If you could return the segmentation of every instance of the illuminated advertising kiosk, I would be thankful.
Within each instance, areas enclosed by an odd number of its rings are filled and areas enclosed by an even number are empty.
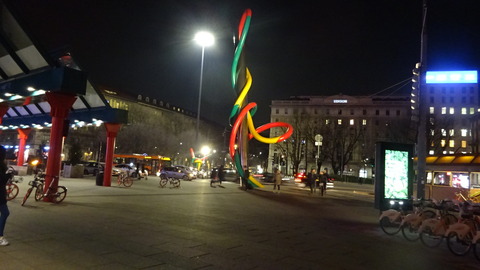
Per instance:
[[[413,192],[413,144],[405,144],[378,142],[376,146],[375,173],[375,208],[380,209],[381,211],[393,208],[411,208],[410,204]]]

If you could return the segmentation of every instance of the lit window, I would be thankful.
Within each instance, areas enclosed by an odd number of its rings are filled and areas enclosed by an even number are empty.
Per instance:
[[[467,113],[467,109],[466,108],[462,108],[461,110],[461,114],[464,115],[468,114]]]
[[[338,119],[337,121],[338,125],[342,125],[342,119]]]
[[[326,125],[330,124],[330,119],[326,119],[325,122]]]
[[[445,140],[441,140],[441,147],[445,147],[446,143],[446,141]]]
[[[446,107],[442,107],[441,110],[441,114],[446,114],[447,107],[446,109]]]
[[[350,119],[350,125],[354,125],[354,119]]]
[[[435,130],[431,129],[430,132],[431,136],[434,136],[435,134]]]
[[[429,107],[430,114],[434,114],[434,107]]]
[[[462,137],[466,137],[467,135],[468,130],[466,129],[461,129],[461,135]]]
[[[470,114],[474,114],[475,110],[474,108],[470,108]]]
[[[367,120],[365,119],[362,120],[362,125],[365,125],[363,126],[367,125]]]
[[[461,146],[462,148],[466,148],[467,146],[467,141],[463,141],[465,140],[461,141]]]
[[[456,141],[452,140],[449,140],[449,147],[453,147],[451,148],[455,147],[455,143],[454,142]]]
[[[454,129],[450,129],[449,132],[449,136],[454,136]]]
[[[454,114],[454,109],[455,108],[451,107],[449,109],[449,114]]]
[[[442,136],[446,136],[446,129],[441,129],[441,134]]]

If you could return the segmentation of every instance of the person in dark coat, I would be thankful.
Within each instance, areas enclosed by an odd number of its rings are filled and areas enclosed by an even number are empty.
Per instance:
[[[317,176],[316,171],[317,170],[313,169],[307,175],[307,182],[310,187],[311,193],[314,193],[316,188],[316,182]]]
[[[4,147],[0,145],[0,246],[5,246],[9,244],[9,243],[4,236],[4,231],[7,219],[10,213],[7,205],[6,194],[6,186],[7,182],[10,177],[7,173],[8,168],[5,161],[6,155],[6,151]]]
[[[217,172],[218,178],[218,180],[221,185],[222,182],[222,180],[223,182],[225,178],[224,165],[220,165],[218,169],[218,174]]]

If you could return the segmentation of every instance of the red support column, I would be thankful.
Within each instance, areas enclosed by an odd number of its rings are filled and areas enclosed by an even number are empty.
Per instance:
[[[17,157],[17,166],[23,166],[24,162],[25,162],[24,155],[25,150],[26,142],[31,131],[31,128],[23,129],[18,128],[17,130],[19,134],[19,145]]]
[[[103,186],[111,186],[111,181],[113,161],[113,157],[115,146],[115,142],[117,134],[121,127],[121,124],[115,123],[105,123],[104,125],[107,131],[107,138],[106,147],[105,162],[104,177]]]
[[[47,161],[44,191],[45,193],[50,185],[50,184],[54,187],[58,186],[58,179],[60,171],[63,135],[64,122],[68,115],[69,111],[76,99],[76,96],[72,95],[55,92],[47,92],[46,94],[47,100],[51,107],[51,111],[50,114],[52,118],[52,125],[50,135],[50,148]],[[49,201],[49,197],[45,197],[43,201]]]
[[[10,107],[5,103],[0,103],[0,124],[2,124],[3,120],[3,116],[6,114]],[[0,130],[0,135],[2,132],[2,130]]]

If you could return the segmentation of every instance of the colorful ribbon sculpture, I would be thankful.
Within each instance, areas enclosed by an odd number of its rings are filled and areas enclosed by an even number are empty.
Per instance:
[[[207,158],[206,156],[202,158],[196,158],[194,152],[193,148],[190,148],[190,152],[192,156],[192,163],[196,164],[197,165],[197,169],[200,170],[201,166],[206,158]]]
[[[257,104],[253,102],[249,103],[242,108],[245,99],[252,84],[252,77],[248,68],[245,67],[245,83],[235,103],[230,115],[230,123],[235,116],[236,116],[235,122],[234,120],[230,138],[229,151],[230,157],[234,160],[237,171],[242,178],[246,175],[242,167],[242,163],[247,164],[241,161],[241,151],[247,150],[240,147],[236,147],[236,145],[240,145],[242,138],[240,135],[241,127],[243,120],[247,117],[247,125],[249,133],[248,135],[248,139],[254,138],[261,142],[271,144],[281,142],[289,138],[293,132],[293,128],[289,123],[279,122],[269,123],[256,128],[255,128],[252,117],[256,111]],[[243,14],[238,27],[239,37],[239,41],[235,51],[232,67],[231,75],[233,88],[236,89],[239,76],[242,67],[239,67],[239,60],[243,49],[250,25],[252,12],[249,8]],[[271,138],[261,136],[259,133],[274,127],[285,127],[286,131],[283,135]],[[261,183],[252,176],[250,175],[248,179],[251,185],[258,187],[264,187]]]

